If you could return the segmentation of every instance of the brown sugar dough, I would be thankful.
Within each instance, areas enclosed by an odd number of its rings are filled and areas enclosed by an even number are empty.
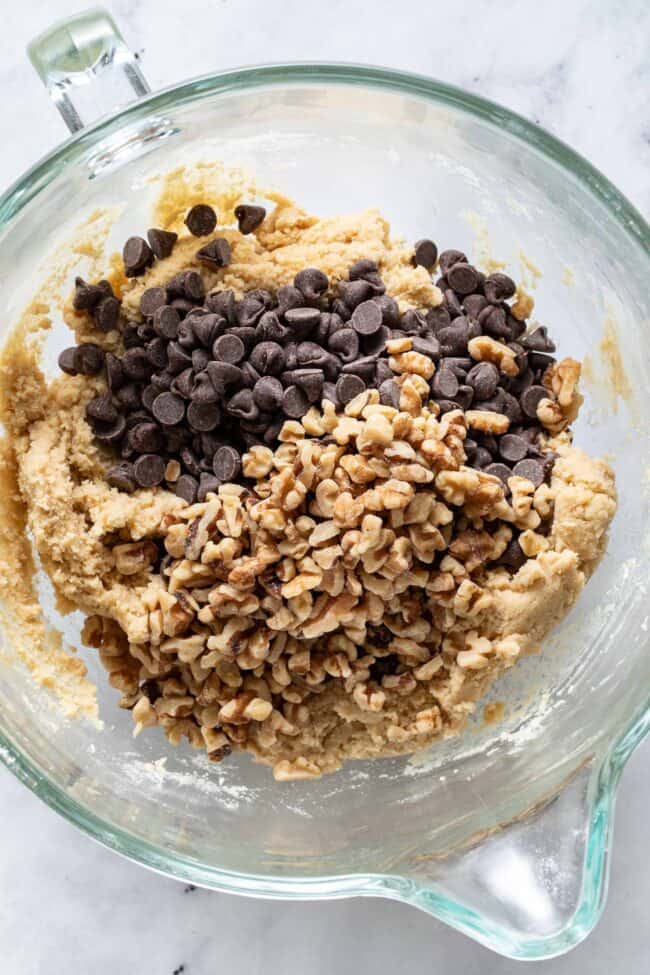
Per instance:
[[[335,683],[309,700],[309,719],[296,736],[281,736],[267,749],[251,741],[245,746],[264,762],[273,765],[278,779],[308,777],[338,768],[343,760],[413,752],[442,735],[457,733],[490,683],[521,654],[537,650],[547,634],[568,612],[601,556],[616,503],[613,475],[605,461],[593,460],[558,437],[559,460],[555,464],[551,487],[556,509],[548,549],[529,559],[513,578],[500,568],[487,572],[484,586],[495,597],[490,615],[473,623],[479,635],[488,635],[502,650],[485,669],[466,669],[454,664],[432,689],[419,687],[409,696],[390,695],[381,713],[361,711]],[[9,345],[2,362],[3,420],[9,433],[25,520],[40,558],[63,607],[114,620],[134,644],[145,638],[147,608],[159,580],[146,571],[128,577],[117,572],[112,547],[117,541],[159,536],[166,517],[184,504],[167,490],[153,489],[126,496],[105,484],[105,461],[84,418],[84,405],[101,388],[97,379],[64,376],[47,384],[40,370],[37,346]],[[306,265],[320,267],[335,283],[355,260],[367,256],[377,261],[388,292],[399,298],[402,307],[439,304],[441,295],[424,269],[412,266],[408,249],[390,238],[388,226],[377,211],[318,220],[283,199],[255,234],[245,238],[235,230],[222,231],[232,246],[233,262],[223,273],[201,268],[207,286],[231,287],[239,293],[253,287],[276,289]],[[142,290],[170,278],[178,269],[193,266],[197,241],[182,236],[170,258],[159,262],[141,278],[126,282],[116,264],[110,279],[122,293],[124,312],[136,312]],[[116,335],[99,336],[68,306],[67,317],[79,336],[112,347]],[[188,202],[170,204],[171,227]],[[418,728],[414,716],[426,709],[433,711],[430,720]],[[234,206],[242,199],[234,192],[228,204]]]

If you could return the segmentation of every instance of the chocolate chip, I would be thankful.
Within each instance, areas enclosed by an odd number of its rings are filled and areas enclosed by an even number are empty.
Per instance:
[[[348,374],[340,377],[336,384],[336,390],[337,396],[340,402],[345,405],[366,389],[366,384],[363,379],[356,375]]]
[[[212,474],[205,473],[201,473],[197,493],[197,501],[202,503],[206,498],[209,493],[217,493],[220,485],[219,479]]]
[[[124,375],[120,359],[112,353],[106,352],[104,360],[108,387],[113,391],[117,390],[124,382]]]
[[[504,309],[498,306],[488,305],[478,315],[478,323],[484,333],[494,338],[511,338],[511,332]]]
[[[526,557],[517,539],[513,539],[509,544],[506,549],[496,562],[496,564],[517,570],[526,562]]]
[[[351,311],[340,298],[336,298],[331,304],[331,312],[339,316],[344,323],[349,322],[351,315]]]
[[[199,348],[193,350],[191,356],[193,369],[198,373],[202,372],[207,366],[211,359],[210,353],[205,349]]]
[[[388,363],[385,359],[379,359],[376,364],[374,377],[376,385],[379,387],[383,382],[394,379],[394,375]]]
[[[356,307],[352,315],[351,324],[354,330],[359,334],[363,336],[371,335],[378,331],[381,326],[383,321],[382,310],[374,300],[363,301],[363,302]]]
[[[164,441],[162,430],[155,423],[146,421],[142,423],[138,423],[130,429],[127,438],[130,446],[139,454],[151,454],[163,449]]]
[[[436,335],[438,331],[451,325],[451,317],[449,311],[445,305],[440,305],[427,311],[425,318],[426,324]],[[408,311],[402,318],[403,323]]]
[[[195,375],[192,383],[190,397],[193,402],[200,403],[216,403],[221,398],[206,370]]]
[[[103,297],[96,306],[93,312],[93,321],[96,328],[100,331],[106,333],[116,328],[119,322],[120,304],[119,300],[114,297]]]
[[[265,305],[260,301],[253,297],[247,296],[235,305],[236,319],[239,325],[254,327],[258,322],[265,311]]]
[[[75,290],[73,298],[73,305],[76,310],[92,310],[105,295],[104,291],[99,286],[86,283],[80,276],[75,279]]]
[[[196,315],[197,309],[185,320],[191,324],[192,331],[196,340],[206,349],[211,349],[215,340],[226,331],[226,321],[220,316],[214,313],[207,312],[200,315]]]
[[[513,469],[513,475],[525,478],[533,483],[535,487],[541,486],[545,479],[545,469],[543,463],[535,459],[528,458],[518,462]]]
[[[265,309],[270,309],[275,303],[271,294],[267,289],[257,288],[248,292],[248,297],[253,298],[257,301],[262,304]]]
[[[128,378],[134,380],[142,380],[148,378],[151,374],[152,370],[152,366],[145,350],[138,348],[128,349],[122,358],[121,362],[124,375]]]
[[[447,279],[452,289],[459,294],[463,295],[467,295],[475,292],[480,283],[479,273],[476,268],[469,264],[464,262],[456,262],[446,273]]]
[[[514,281],[508,276],[502,273],[498,272],[486,277],[484,284],[484,291],[486,299],[491,302],[498,302],[510,298],[515,294],[516,288]]]
[[[238,336],[226,333],[215,340],[212,350],[216,359],[222,362],[226,362],[232,364],[237,364],[243,360],[245,355],[245,349],[244,344]]]
[[[364,278],[369,274],[374,274],[378,272],[378,266],[376,262],[370,259],[362,258],[352,264],[348,270],[348,276],[351,282],[353,281]]]
[[[160,337],[156,337],[146,344],[146,353],[149,361],[154,369],[164,369],[167,364],[167,344],[165,340]]]
[[[108,484],[126,493],[132,493],[136,487],[136,482],[133,471],[133,465],[128,462],[124,462],[112,467],[107,471],[106,478]]]
[[[324,375],[322,370],[318,369],[310,369],[304,368],[290,371],[291,381],[290,385],[297,385],[305,394],[310,404],[320,400],[324,382]]]
[[[201,248],[196,253],[197,260],[209,266],[222,268],[229,266],[231,259],[231,248],[229,242],[224,238],[217,238]]]
[[[371,283],[361,278],[360,279],[349,281],[340,281],[338,287],[338,292],[339,296],[349,310],[352,311],[360,304],[370,298],[374,293]]]
[[[298,367],[297,349],[298,347],[297,343],[291,342],[284,347],[285,361],[285,369],[291,369]]]
[[[144,317],[153,317],[156,311],[166,305],[167,301],[167,293],[165,288],[161,287],[153,287],[145,290],[142,294],[139,304],[140,311]]]
[[[175,483],[175,494],[182,499],[189,505],[194,504],[197,498],[198,484],[196,478],[186,474],[182,474]]]
[[[435,373],[431,381],[431,390],[434,397],[452,400],[458,392],[459,386],[458,380],[454,374],[450,369],[445,368],[444,361],[441,368]]]
[[[513,464],[523,459],[527,456],[529,445],[525,439],[515,434],[509,434],[502,435],[499,442],[499,451],[502,458],[508,463]]]
[[[471,318],[478,319],[481,312],[488,307],[489,303],[483,295],[479,294],[468,294],[463,300],[463,308],[467,316]]]
[[[97,421],[105,423],[111,423],[115,421],[118,415],[117,411],[112,402],[112,397],[110,392],[106,392],[90,400],[86,406],[86,417],[91,421]]]
[[[520,400],[521,407],[524,413],[529,419],[537,419],[537,409],[541,400],[549,397],[549,393],[547,389],[540,385],[530,385],[522,394]]]
[[[276,378],[272,376],[264,376],[255,383],[253,390],[253,397],[256,404],[261,410],[273,412],[281,407],[283,396],[283,388],[281,382]]]
[[[531,351],[528,356],[528,361],[531,369],[535,371],[538,379],[541,379],[544,374],[549,367],[554,364],[556,360],[553,356]]]
[[[301,366],[316,368],[324,368],[329,360],[329,353],[316,343],[308,341],[297,344],[296,350],[297,364]]]
[[[317,302],[323,293],[327,290],[329,283],[327,276],[321,271],[315,268],[309,268],[298,272],[294,279],[294,285],[303,295],[307,302]]]
[[[239,232],[245,235],[252,233],[263,221],[266,215],[266,209],[261,206],[249,204],[241,204],[235,207],[234,212],[235,218],[237,219]]]
[[[314,328],[320,324],[320,313],[317,308],[303,307],[289,309],[284,316],[285,321],[289,327],[291,339],[298,341],[307,337]]]
[[[58,364],[60,369],[64,372],[70,375],[76,375],[79,371],[77,367],[77,347],[70,347],[61,352],[58,357]]]
[[[170,389],[178,395],[185,399],[190,399],[194,381],[194,373],[192,367],[188,367],[179,374],[175,376],[171,384]]]
[[[450,249],[444,251],[440,254],[439,265],[441,273],[446,276],[451,268],[456,264],[461,263],[467,264],[467,258],[464,253],[457,250]]]
[[[231,324],[235,322],[235,298],[233,290],[228,290],[220,291],[218,290],[209,292],[206,299],[206,305],[210,312],[217,314]]]
[[[152,323],[154,331],[168,342],[176,338],[181,322],[181,318],[185,318],[185,312],[181,313],[176,306],[177,302],[171,305],[163,305],[154,312]]]
[[[503,413],[510,421],[511,424],[517,424],[521,422],[523,418],[518,399],[503,389],[499,389],[498,394],[500,407],[499,412]]]
[[[327,345],[330,339],[336,332],[344,327],[343,322],[338,315],[328,312],[322,312],[319,316],[319,321],[313,332],[313,339],[322,345]]]
[[[180,452],[180,460],[183,466],[189,473],[189,474],[198,478],[201,472],[201,469],[199,461],[195,453],[188,447],[183,447]],[[197,446],[201,447],[201,443]]]
[[[459,408],[458,404],[453,400],[441,399],[437,399],[436,401],[439,407],[441,415],[449,412],[458,410]]]
[[[474,392],[473,388],[467,385],[461,384],[454,398],[455,401],[460,408],[464,411],[471,407],[474,397]]]
[[[499,371],[494,364],[486,362],[480,362],[473,366],[467,373],[467,383],[474,388],[476,398],[479,400],[486,400],[491,398],[498,388],[500,377]]]
[[[133,471],[137,484],[141,487],[152,487],[161,483],[164,479],[165,467],[165,463],[162,457],[156,454],[151,453],[140,456],[135,462],[133,466]]]
[[[444,291],[445,305],[449,313],[452,320],[462,315],[463,313],[463,309],[459,299],[455,292],[451,288]]]
[[[342,366],[341,371],[342,374],[352,374],[358,376],[366,382],[370,382],[374,374],[377,360],[375,356],[365,356]]]
[[[221,413],[219,408],[216,403],[209,403],[192,401],[187,409],[187,421],[192,430],[199,432],[207,432],[213,430],[218,426],[221,419]]]
[[[535,378],[533,371],[527,366],[520,375],[512,378],[508,377],[504,377],[503,383],[508,391],[520,398],[527,389],[534,384]]]
[[[290,329],[281,322],[277,311],[268,311],[263,314],[259,320],[256,327],[257,340],[261,342],[264,341],[272,341],[282,344],[289,340],[290,334]]]
[[[479,445],[474,452],[474,457],[472,463],[476,468],[483,469],[493,461],[493,456],[488,449],[481,445]]]
[[[159,390],[154,385],[150,384],[145,386],[141,394],[141,404],[143,408],[150,412],[152,411],[153,403],[156,398],[159,394]]]
[[[332,403],[338,408],[341,404],[339,402],[335,384],[331,382],[325,382],[323,385],[323,391],[322,396],[323,400],[327,400]]]
[[[137,329],[137,333],[141,345],[145,345],[156,336],[155,330],[154,330],[152,325],[147,322],[138,324]]]
[[[384,405],[399,409],[400,401],[400,388],[394,380],[388,379],[381,383],[379,387],[380,401]],[[354,378],[352,377],[343,377],[346,378]]]
[[[223,482],[229,482],[234,480],[240,472],[241,468],[241,458],[239,452],[231,446],[227,445],[219,448],[215,453],[213,459],[213,470],[216,477]]]
[[[252,351],[250,357],[250,362],[260,375],[279,375],[285,367],[285,351],[282,346],[275,342],[268,341],[257,344]]]
[[[94,432],[97,439],[104,443],[118,443],[122,438],[126,429],[126,421],[123,415],[119,413],[116,419],[109,423],[101,423],[99,422],[94,424]]]
[[[168,369],[173,375],[177,375],[186,369],[192,366],[191,355],[186,352],[178,342],[171,342],[168,346],[167,352],[168,358]]]
[[[134,383],[129,382],[121,386],[116,393],[116,398],[123,409],[130,411],[136,410],[140,407],[141,399],[138,386]]]
[[[508,480],[512,475],[512,471],[509,467],[502,463],[497,462],[495,463],[491,463],[484,467],[484,471],[485,473],[499,478],[506,488]]]
[[[293,308],[299,307],[304,304],[304,297],[301,291],[296,287],[290,285],[286,285],[279,288],[277,294],[277,304],[278,302],[277,313],[280,316],[285,315],[287,311]]]
[[[139,276],[153,262],[153,253],[146,241],[142,237],[134,236],[128,239],[125,244],[122,253],[126,277],[132,277]]]
[[[178,344],[182,347],[186,354],[190,354],[196,345],[196,336],[190,318],[188,317],[179,325],[177,337]]]
[[[259,415],[259,409],[255,402],[251,389],[242,389],[234,394],[228,402],[226,409],[229,415],[247,421],[253,421],[257,419]]]
[[[552,353],[556,349],[555,345],[548,335],[546,326],[538,326],[534,331],[524,336],[520,340],[520,345],[526,349],[531,351],[543,353]]]
[[[468,372],[472,367],[474,362],[470,357],[458,356],[452,356],[444,358],[444,367],[451,370],[459,381],[465,381]]]
[[[335,333],[329,340],[329,349],[334,353],[339,356],[344,363],[349,363],[355,360],[359,353],[359,339],[356,332],[351,328],[342,328]]]
[[[380,308],[382,315],[382,324],[388,328],[395,329],[400,327],[400,315],[399,306],[396,300],[388,295],[380,295],[374,298],[375,304]]]
[[[252,389],[261,377],[260,374],[249,361],[242,364],[242,375],[241,386]]]
[[[82,343],[76,349],[76,354],[74,360],[76,372],[86,375],[96,375],[102,370],[105,360],[105,355],[103,350],[98,346],[92,343]]]
[[[183,284],[185,297],[194,302],[202,302],[205,296],[205,287],[200,273],[196,271],[189,271],[184,274],[184,279]]]
[[[169,257],[177,240],[177,233],[155,228],[152,228],[147,231],[147,238],[152,251],[156,258],[160,260]]]
[[[164,426],[173,426],[179,423],[183,420],[185,413],[185,405],[183,399],[179,396],[172,392],[163,392],[157,396],[152,405],[152,411],[155,418]]]
[[[211,206],[204,204],[198,204],[191,208],[186,217],[184,222],[192,235],[198,237],[205,236],[213,232],[217,223],[217,216],[214,210]]]
[[[298,419],[305,415],[309,407],[309,401],[304,391],[296,385],[291,385],[284,391],[282,405],[283,410],[287,417]]]
[[[428,338],[416,337],[412,339],[412,347],[414,351],[426,356],[436,363],[440,357],[440,342],[433,336]]]
[[[382,325],[377,331],[370,335],[363,336],[361,341],[364,355],[378,355],[386,351],[386,344],[391,336],[391,332],[386,326]]]
[[[237,385],[242,380],[242,371],[239,367],[226,362],[219,362],[213,361],[206,366],[206,371],[215,389],[220,395],[224,395],[227,388]]]
[[[416,242],[414,246],[414,252],[413,261],[415,265],[422,266],[429,270],[433,269],[436,263],[438,255],[438,251],[434,242],[429,239],[421,239]]]

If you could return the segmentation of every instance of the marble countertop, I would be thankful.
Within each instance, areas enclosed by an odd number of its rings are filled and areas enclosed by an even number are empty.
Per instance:
[[[645,0],[599,0],[550,0],[536,5],[507,0],[459,0],[455,5],[404,0],[397,7],[387,0],[286,0],[282,4],[250,0],[191,0],[167,7],[152,0],[107,0],[131,47],[141,52],[144,72],[153,88],[204,72],[263,61],[302,60],[342,60],[375,63],[429,74],[497,100],[546,127],[579,150],[617,184],[645,215],[650,211],[650,119],[647,109],[649,8]],[[320,973],[463,971],[464,975],[506,975],[518,968],[415,910],[385,901],[363,900],[305,904],[253,901],[192,889],[145,871],[96,845],[58,818],[3,769],[0,773],[0,800],[4,813],[0,845],[2,971],[9,975],[56,975],[92,971],[94,975],[173,975],[207,975],[227,964],[247,972]],[[609,902],[596,932],[570,955],[539,965],[548,975],[608,974],[633,975],[647,969],[648,935],[647,815],[650,748],[647,744],[634,754],[620,786]],[[0,35],[0,91],[4,131],[12,134],[0,158],[0,189],[67,135],[24,54],[25,44],[55,19],[86,8],[89,0],[30,0],[5,20]]]

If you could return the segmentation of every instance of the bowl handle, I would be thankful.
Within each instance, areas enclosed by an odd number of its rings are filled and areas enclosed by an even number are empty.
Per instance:
[[[94,8],[57,23],[34,39],[27,47],[28,56],[71,132],[76,132],[95,119],[106,114],[125,102],[149,93],[150,89],[139,67],[137,55],[130,50],[110,15],[102,8]]]

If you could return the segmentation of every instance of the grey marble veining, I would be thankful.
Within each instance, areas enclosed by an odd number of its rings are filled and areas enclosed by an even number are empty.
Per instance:
[[[644,0],[547,0],[542,4],[503,0],[487,3],[460,0],[455,4],[403,0],[398,4],[377,0],[286,0],[277,4],[255,0],[189,0],[174,6],[146,0],[114,0],[108,4],[131,45],[142,53],[144,73],[154,88],[197,74],[264,61],[339,60],[375,63],[432,75],[499,101],[548,128],[588,157],[646,214],[650,209],[650,116],[648,112],[650,9]],[[492,954],[413,909],[383,901],[289,904],[246,900],[194,890],[141,869],[99,847],[58,818],[3,770],[0,774],[0,795],[4,812],[0,848],[2,971],[8,975],[60,975],[76,972],[98,975],[170,975],[183,964],[183,975],[209,975],[226,967],[251,973],[324,973],[461,971],[466,975],[507,975],[519,967]],[[647,819],[650,748],[646,745],[632,758],[620,788],[609,903],[599,927],[586,943],[564,958],[542,963],[539,970],[550,975],[636,975],[647,969],[648,935]],[[24,56],[25,43],[56,19],[87,7],[90,0],[29,0],[4,12],[0,40],[0,91],[5,140],[0,158],[0,187],[4,187],[66,136],[65,128]]]

